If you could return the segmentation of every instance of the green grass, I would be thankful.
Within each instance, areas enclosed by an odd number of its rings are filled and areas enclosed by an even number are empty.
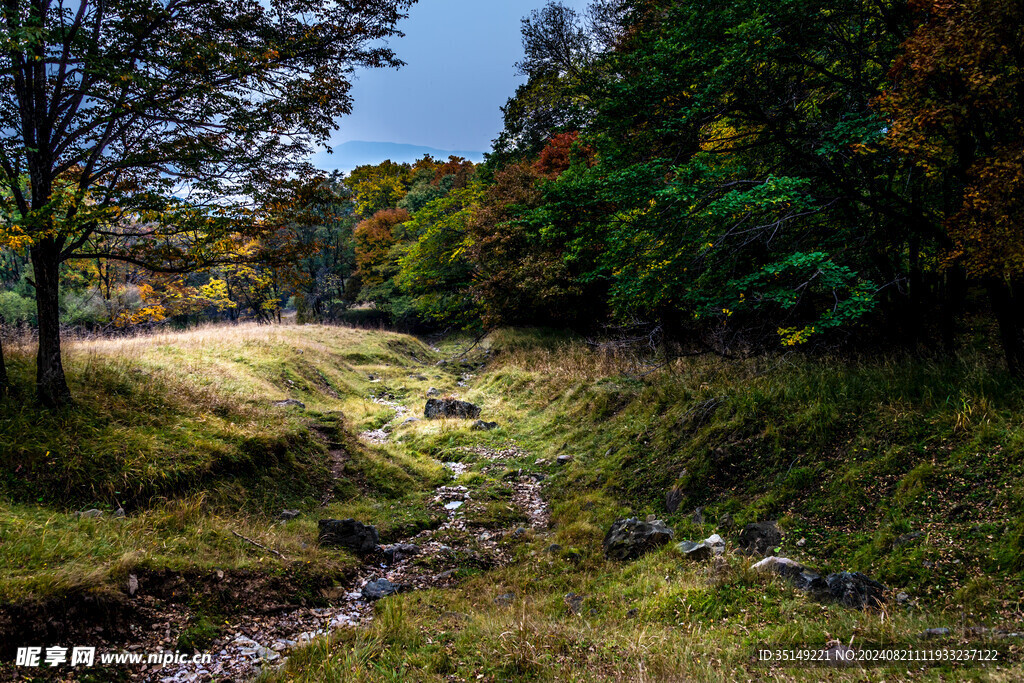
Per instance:
[[[1022,676],[1020,643],[961,630],[976,626],[1022,630],[1020,595],[1024,592],[1024,457],[1022,453],[1024,390],[996,369],[999,362],[980,353],[938,361],[909,357],[855,359],[780,357],[728,362],[715,358],[684,359],[657,371],[629,354],[596,350],[564,336],[504,330],[488,339],[493,360],[467,396],[502,424],[503,434],[477,438],[516,439],[531,456],[505,465],[545,472],[554,525],[552,534],[522,536],[512,565],[472,577],[453,591],[434,591],[390,598],[378,606],[390,621],[360,632],[344,631],[293,658],[286,669],[265,681],[506,680],[1017,680]],[[601,539],[614,518],[655,513],[676,529],[678,538],[700,539],[718,530],[717,520],[727,512],[738,524],[776,518],[785,532],[781,553],[826,571],[860,570],[911,596],[909,605],[864,612],[814,602],[781,580],[751,573],[748,560],[730,553],[722,564],[689,565],[670,547],[629,564],[609,562],[601,555]],[[1010,660],[997,671],[978,667],[898,668],[843,673],[819,668],[764,668],[749,661],[756,643],[824,644],[830,637],[871,643],[999,647]],[[675,485],[687,493],[676,514],[665,510],[665,494]],[[955,635],[939,642],[922,640],[918,633],[946,625]],[[582,615],[570,614],[564,597],[571,592],[583,596]],[[550,464],[561,453],[576,456],[565,468]],[[703,508],[704,523],[691,519],[696,507]]]
[[[1020,680],[1022,644],[969,633],[973,625],[1024,631],[1024,422],[1024,390],[1000,372],[996,360],[976,351],[955,359],[768,357],[743,361],[691,357],[660,368],[621,350],[604,351],[557,333],[502,330],[455,362],[436,364],[468,348],[464,338],[437,342],[440,352],[409,336],[338,328],[244,326],[75,345],[68,354],[69,374],[79,405],[53,416],[15,398],[0,407],[0,601],[16,601],[102,587],[119,590],[130,572],[225,570],[294,577],[304,600],[318,600],[316,586],[342,579],[356,558],[312,543],[318,517],[357,517],[377,525],[385,541],[404,538],[440,522],[427,501],[447,476],[438,461],[465,462],[474,494],[464,513],[479,527],[508,531],[523,522],[510,500],[509,472],[542,472],[553,529],[502,537],[512,563],[493,569],[463,566],[457,589],[404,594],[381,601],[370,628],[344,631],[293,653],[285,669],[264,675],[266,683],[413,680]],[[736,535],[716,523],[727,512],[738,524],[775,518],[784,530],[781,553],[825,571],[858,570],[910,595],[910,603],[864,612],[816,603],[777,578],[754,574],[731,549],[722,563],[688,564],[671,546],[631,563],[608,562],[600,543],[613,519],[654,513],[675,528],[678,541],[721,531],[733,548]],[[974,667],[853,671],[760,667],[749,659],[757,643],[822,644],[831,637],[858,642],[998,646],[1009,660],[998,671]],[[417,409],[429,386],[478,402],[498,430],[470,432],[465,421],[423,421],[395,427],[389,444],[368,448],[353,435],[388,424],[392,412],[367,397],[387,393]],[[213,636],[222,606],[197,593],[178,638],[182,647],[199,647]],[[472,446],[505,447],[520,446],[524,454],[495,464],[465,449]],[[29,355],[15,350],[8,362],[23,394],[29,391]],[[127,518],[78,519],[74,510],[127,508]],[[922,642],[917,634],[931,626],[955,629],[948,640]],[[667,513],[664,496],[674,486],[686,494],[677,513]],[[236,538],[234,531],[284,553],[284,561]],[[307,408],[274,409],[271,400],[300,399]],[[274,518],[286,506],[304,514],[282,525]],[[566,606],[569,592],[583,597],[579,615]],[[455,385],[465,371],[475,375],[467,388]],[[553,464],[562,453],[575,457],[566,467]]]
[[[0,601],[8,602],[120,585],[132,569],[291,571],[298,567],[340,577],[357,562],[345,553],[315,546],[317,518],[356,516],[374,519],[385,536],[399,537],[436,523],[426,508],[424,495],[447,477],[437,463],[410,449],[365,447],[353,436],[393,414],[367,398],[383,385],[368,376],[382,378],[393,391],[422,394],[431,382],[444,385],[455,379],[431,367],[427,380],[414,380],[409,369],[436,360],[438,354],[412,337],[339,328],[241,325],[140,337],[68,344],[65,361],[76,405],[54,414],[31,402],[31,351],[6,350],[16,392],[0,405]],[[240,540],[234,531],[283,552],[284,561]],[[282,525],[275,518],[283,508],[302,510],[301,518]],[[277,408],[271,402],[290,398],[302,401],[307,408]],[[78,518],[75,511],[97,508],[106,513],[100,519]],[[110,514],[121,506],[128,512],[123,520]],[[340,461],[340,479],[331,476]]]

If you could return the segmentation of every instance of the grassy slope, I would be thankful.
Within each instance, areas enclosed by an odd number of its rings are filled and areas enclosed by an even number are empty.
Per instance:
[[[373,515],[386,536],[430,523],[420,498],[445,476],[435,462],[400,449],[365,449],[351,434],[384,423],[393,413],[365,398],[383,385],[369,381],[370,373],[395,375],[392,392],[423,391],[422,383],[454,381],[435,372],[426,382],[409,378],[409,369],[435,356],[429,347],[409,337],[336,328],[247,326],[206,328],[183,333],[70,344],[65,359],[77,406],[51,415],[15,395],[0,404],[0,603],[118,584],[132,568],[187,570],[264,568],[281,572],[314,571],[329,575],[342,572],[355,561],[342,553],[320,551],[311,540],[318,516]],[[16,351],[7,358],[22,397],[30,393],[30,357]],[[281,550],[289,559],[283,562],[232,536],[232,530]],[[307,514],[284,525],[274,523],[282,508],[298,508]],[[332,483],[330,474],[332,449],[345,467],[341,480]],[[307,410],[273,407],[271,402],[289,397],[303,401]],[[73,512],[93,507],[108,511],[102,519],[79,519]],[[109,513],[123,504],[127,518],[114,520]],[[330,494],[326,509],[318,506]]]
[[[963,628],[977,625],[1022,630],[1024,498],[1021,413],[1024,391],[989,371],[979,357],[935,364],[913,359],[857,362],[792,358],[729,363],[713,359],[687,360],[650,375],[626,360],[534,334],[505,332],[491,338],[497,357],[469,394],[537,457],[576,456],[569,467],[534,466],[533,457],[508,465],[547,471],[555,525],[552,536],[527,540],[514,565],[470,580],[456,591],[399,596],[380,605],[380,621],[367,633],[344,633],[295,657],[287,671],[266,677],[273,681],[508,679],[752,680],[769,676],[783,680],[1021,679],[1021,642],[971,637],[974,646],[997,645],[1016,662],[998,669],[896,669],[846,673],[815,669],[770,670],[750,663],[754,643],[823,644],[828,637],[883,643],[920,643],[926,647],[967,642]],[[686,565],[671,547],[631,564],[605,562],[600,546],[605,529],[616,516],[653,513],[665,518],[681,538],[701,539],[716,530],[715,520],[728,511],[738,523],[777,518],[786,531],[781,552],[824,570],[860,570],[910,594],[910,606],[865,613],[813,602],[778,579],[752,574],[744,558],[729,554],[724,565]],[[667,515],[663,497],[672,485],[688,493],[678,513]],[[952,638],[925,642],[916,635],[928,627],[954,627]],[[564,599],[569,592],[585,596],[582,615],[571,614]],[[897,537],[915,530],[925,534],[895,548]],[[700,505],[707,523],[695,524],[690,515]]]
[[[380,426],[391,413],[364,396],[386,389],[416,408],[426,386],[453,389],[458,371],[433,365],[441,355],[410,337],[333,328],[241,327],[75,346],[68,365],[81,408],[50,418],[10,400],[0,414],[0,462],[8,473],[0,506],[0,596],[9,600],[119,582],[134,566],[343,572],[353,559],[309,545],[328,480],[329,450],[346,452],[344,472],[324,515],[355,515],[396,536],[429,522],[422,498],[444,477],[431,457],[456,460],[461,444],[517,442],[531,453],[506,467],[545,471],[555,520],[551,535],[517,539],[513,565],[470,577],[456,590],[406,594],[379,602],[379,620],[367,631],[345,632],[292,656],[288,670],[266,676],[274,681],[543,679],[742,680],[761,677],[851,680],[937,677],[946,673],[770,671],[749,663],[750,646],[759,642],[822,643],[826,636],[905,642],[928,626],[1021,626],[1023,484],[1020,419],[1024,393],[974,359],[947,363],[772,359],[739,364],[699,358],[650,374],[627,360],[535,333],[500,332],[489,341],[497,356],[466,392],[503,428],[482,434],[453,423],[418,423],[399,429],[392,445],[371,449],[357,445],[351,434]],[[599,550],[605,528],[618,515],[654,513],[666,518],[681,538],[704,538],[727,511],[740,523],[776,517],[787,531],[782,551],[825,570],[858,569],[912,595],[912,606],[867,614],[814,603],[776,579],[752,574],[738,555],[719,565],[685,565],[670,547],[631,564],[608,563]],[[126,504],[128,519],[77,520],[71,510]],[[232,529],[283,551],[290,559],[283,563],[229,535]],[[674,484],[688,493],[678,514],[665,515],[664,494]],[[282,507],[298,507],[308,514],[282,526],[272,520]],[[1019,680],[1024,672],[1018,662],[993,674],[993,680]],[[271,408],[269,401],[292,397],[306,402],[307,410]],[[570,614],[564,599],[569,591],[584,596],[582,615]],[[565,469],[533,461],[565,453],[576,457]],[[27,357],[14,355],[15,374],[28,386]],[[926,535],[893,549],[893,539],[918,529]],[[984,677],[985,669],[958,670],[952,677]],[[708,523],[695,524],[689,516],[699,505]]]

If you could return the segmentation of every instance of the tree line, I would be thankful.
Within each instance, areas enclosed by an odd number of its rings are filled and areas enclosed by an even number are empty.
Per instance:
[[[114,172],[139,153],[108,145],[103,173],[87,171],[112,199],[81,189],[85,156],[52,175],[49,200],[7,222],[7,255],[0,266],[10,288],[40,287],[38,260],[55,225],[91,225],[89,237],[69,251],[59,278],[131,284],[133,301],[111,308],[110,324],[136,324],[164,316],[274,316],[290,300],[303,320],[375,319],[410,330],[488,329],[501,325],[551,325],[591,331],[611,324],[650,331],[671,352],[714,352],[731,355],[821,344],[955,349],[968,323],[993,321],[1011,373],[1024,375],[1021,218],[1024,115],[1024,8],[1009,0],[736,0],[594,0],[584,13],[551,1],[522,22],[524,82],[503,108],[504,125],[483,165],[456,158],[360,167],[346,177],[284,163],[295,149],[323,137],[330,116],[348,107],[346,71],[305,70],[310,52],[333,64],[396,65],[397,57],[360,42],[393,30],[400,4],[365,1],[366,13],[382,12],[370,33],[348,36],[349,54],[335,43],[300,49],[298,27],[282,25],[281,50],[260,43],[268,29],[208,46],[200,63],[182,53],[177,67],[192,78],[194,118],[216,123],[183,125],[169,112],[126,114],[134,125],[202,128],[201,137],[168,140],[158,161],[139,159],[140,174]],[[115,107],[122,77],[143,79],[110,57],[102,107]],[[33,184],[26,162],[7,171],[7,201]],[[278,101],[253,95],[268,72],[275,73]],[[164,66],[155,59],[146,83],[164,93]],[[183,176],[203,203],[169,190]],[[41,339],[55,318],[40,305],[37,316]],[[36,277],[28,286],[18,264],[32,263]],[[32,146],[1,148],[9,160]],[[249,207],[224,199],[240,196],[259,199]],[[2,115],[23,116],[12,98]],[[236,65],[236,53],[266,67]],[[229,110],[239,121],[219,129]],[[287,49],[296,61],[278,64]]]

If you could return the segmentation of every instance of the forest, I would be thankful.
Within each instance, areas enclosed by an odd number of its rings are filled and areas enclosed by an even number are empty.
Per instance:
[[[212,159],[191,158],[194,174],[178,159],[140,159],[117,180],[71,159],[53,169],[47,198],[29,181],[32,153],[22,161],[15,136],[5,137],[0,316],[7,332],[37,328],[44,340],[55,326],[107,332],[218,320],[271,320],[292,309],[304,321],[359,321],[407,331],[482,330],[526,324],[651,338],[673,353],[715,353],[737,357],[785,347],[954,350],[971,329],[995,329],[1011,374],[1024,374],[1021,213],[1022,130],[1021,7],[1001,0],[819,3],[802,1],[715,3],[597,0],[583,13],[552,2],[522,20],[523,59],[516,66],[526,81],[503,107],[504,125],[483,165],[456,158],[358,167],[347,175],[283,163],[252,170],[244,203],[218,201],[230,183],[215,184]],[[49,240],[55,242],[60,301],[45,303],[37,263]],[[194,199],[144,186],[152,167],[168,190],[188,184]],[[70,150],[78,138],[68,130],[69,141],[50,138],[55,151]],[[254,110],[246,126],[270,123],[271,113]],[[239,163],[237,148],[220,150],[221,162]],[[29,97],[16,87],[7,115]],[[373,63],[395,57],[369,53],[359,57]]]

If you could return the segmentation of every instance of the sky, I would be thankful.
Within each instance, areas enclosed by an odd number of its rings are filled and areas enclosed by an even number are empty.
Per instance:
[[[359,70],[353,87],[354,113],[339,120],[340,128],[331,138],[331,146],[354,140],[414,144],[446,150],[487,151],[502,127],[500,108],[523,80],[513,65],[522,57],[520,18],[544,5],[546,0],[419,0],[399,27],[407,35],[390,41],[390,45],[407,65],[399,70]],[[327,169],[336,166],[325,152],[316,155],[312,162]],[[588,0],[563,0],[564,4],[582,11]]]

